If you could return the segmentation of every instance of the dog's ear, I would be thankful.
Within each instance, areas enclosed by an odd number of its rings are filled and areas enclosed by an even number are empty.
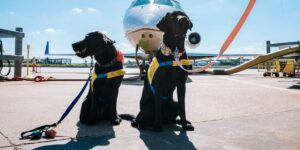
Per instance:
[[[99,34],[101,34],[105,43],[108,44],[113,44],[116,42],[114,41],[109,38],[103,33],[99,32]]]
[[[165,25],[166,27],[165,22],[165,18],[166,17],[162,18],[158,24],[156,25],[159,30],[164,31],[165,31]]]
[[[163,17],[157,25],[156,25],[158,29],[165,32],[166,30],[166,28],[167,24],[166,26],[167,18],[172,14],[168,13],[164,16],[166,17]]]

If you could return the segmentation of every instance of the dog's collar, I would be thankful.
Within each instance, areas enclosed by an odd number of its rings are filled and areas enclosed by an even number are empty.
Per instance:
[[[169,56],[173,54],[172,50],[163,43],[161,46],[161,51],[164,56]]]
[[[116,54],[117,52],[117,56],[112,60],[108,63],[104,64],[101,64],[97,61],[98,66],[101,67],[110,67],[114,65],[118,62],[122,62],[123,64],[123,60],[124,61],[122,52],[117,50]]]
[[[108,63],[104,64],[101,64],[97,61],[98,66],[103,67],[110,67],[114,65],[117,61],[117,58],[114,58],[113,60]]]
[[[164,56],[169,56],[174,55],[174,54],[170,48],[168,47],[163,43],[161,45],[161,51]],[[180,58],[185,52],[186,51],[182,52],[178,54]]]

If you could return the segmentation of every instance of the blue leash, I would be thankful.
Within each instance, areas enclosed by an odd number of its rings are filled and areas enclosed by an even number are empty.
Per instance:
[[[42,132],[48,128],[55,127],[57,127],[66,117],[71,111],[79,100],[84,92],[89,83],[91,79],[91,76],[89,76],[86,82],[83,87],[79,93],[71,103],[63,114],[57,122],[53,124],[48,125],[44,125],[31,130],[27,131],[21,133],[21,139],[30,138],[40,138],[42,136]],[[26,135],[27,133],[31,133],[30,135]]]
[[[89,78],[87,80],[85,84],[78,95],[76,97],[68,107],[59,120],[56,124],[57,124],[57,125],[61,123],[70,112],[76,104],[84,92],[87,86],[91,79],[91,76],[89,76]]]
[[[90,73],[88,78],[86,82],[83,87],[79,93],[71,103],[60,118],[57,122],[49,125],[44,125],[28,131],[23,132],[19,135],[21,135],[21,139],[31,138],[38,139],[42,137],[44,131],[45,133],[48,129],[56,127],[62,122],[71,111],[79,100],[84,92],[89,83],[90,82],[93,68],[93,57],[91,57],[91,64]],[[28,133],[32,133],[30,134],[28,136]]]

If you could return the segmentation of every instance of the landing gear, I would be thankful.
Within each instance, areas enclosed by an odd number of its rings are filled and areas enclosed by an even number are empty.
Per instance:
[[[144,80],[146,72],[146,68],[147,70],[146,65],[145,58],[142,58],[142,64],[140,64],[138,56],[138,51],[140,47],[140,45],[137,45],[136,48],[135,54],[135,58],[137,65],[139,68],[140,72],[139,76],[141,80]]]
[[[138,45],[136,45],[135,57],[136,63],[139,68],[140,72],[140,76],[143,72],[143,69],[141,64],[140,63],[138,59],[138,51],[140,46]]]
[[[279,73],[275,72],[265,72],[263,75],[264,77],[271,76],[279,77]]]
[[[147,67],[148,65],[146,63],[145,58],[142,58],[142,64],[140,64],[138,53],[140,46],[141,45],[136,45],[135,58],[137,66],[139,69],[139,75],[132,77],[130,77],[122,80],[130,82],[135,81],[144,80],[145,78],[146,71],[148,67]]]

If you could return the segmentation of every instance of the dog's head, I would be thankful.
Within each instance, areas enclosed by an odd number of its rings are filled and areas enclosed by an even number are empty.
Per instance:
[[[173,46],[172,41],[175,42],[180,43],[184,45],[184,40],[186,36],[188,30],[191,30],[193,27],[193,25],[189,18],[184,12],[179,11],[175,11],[171,13],[167,13],[165,17],[163,17],[161,21],[157,24],[157,28],[164,32],[164,42],[173,50]]]
[[[115,41],[110,40],[106,35],[100,32],[92,32],[88,34],[87,34],[85,38],[82,40],[73,44],[72,45],[73,49],[78,57],[84,58],[90,56],[94,56],[97,58],[98,56],[102,56],[106,49],[113,46],[114,42]]]

